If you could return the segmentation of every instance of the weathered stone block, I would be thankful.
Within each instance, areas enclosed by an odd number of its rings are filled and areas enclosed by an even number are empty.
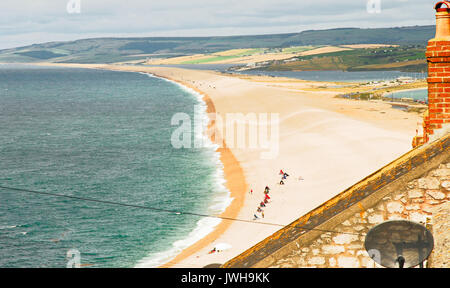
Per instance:
[[[420,205],[416,204],[412,204],[414,205],[408,205],[404,208],[407,208],[405,209],[409,211],[414,210],[418,210],[420,209]]]
[[[325,258],[323,257],[313,257],[309,259],[307,260],[309,261],[307,261],[309,265],[321,265],[325,264]]]
[[[424,194],[423,190],[418,189],[414,189],[409,191],[408,192],[408,198],[412,199],[417,198],[423,197]]]
[[[384,219],[383,215],[379,214],[373,214],[375,215],[370,215],[368,218],[368,222],[371,224],[378,224],[384,221]]]
[[[432,200],[428,200],[427,203],[431,205],[435,205],[441,203],[441,201]]]
[[[429,213],[433,213],[433,209],[434,207],[430,205],[423,205],[422,210],[425,212]]]
[[[402,203],[398,202],[391,202],[387,204],[387,209],[389,213],[402,213],[404,209],[404,207]]]
[[[418,187],[422,189],[439,189],[440,185],[440,183],[438,179],[431,177],[425,177],[427,178],[422,178],[418,180]]]
[[[358,259],[355,257],[350,257],[340,256],[338,259],[338,266],[342,268],[359,268],[360,265]]]
[[[428,190],[426,193],[434,199],[437,200],[442,200],[446,198],[446,195],[443,193],[439,191]]]
[[[347,247],[350,249],[356,249],[354,250],[361,249],[363,246],[363,242],[362,242],[358,244],[352,244]]]
[[[426,220],[426,215],[422,214],[418,212],[412,212],[411,214],[410,212],[409,218],[411,221],[419,223],[424,223]]]
[[[345,234],[341,234],[333,238],[333,241],[337,244],[349,244],[354,241],[356,241],[359,239],[358,236],[358,235]]]
[[[441,184],[442,187],[448,191],[450,191],[450,181],[443,181]]]
[[[326,254],[337,254],[345,252],[345,247],[337,245],[324,245],[322,248],[323,253]]]
[[[401,220],[405,219],[405,216],[403,216],[399,214],[393,214],[388,216],[388,220]]]

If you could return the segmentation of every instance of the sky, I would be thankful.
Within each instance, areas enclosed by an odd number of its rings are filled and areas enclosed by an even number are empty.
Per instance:
[[[435,24],[435,14],[434,5],[437,0],[263,0],[0,0],[0,49],[54,41],[63,41],[99,37],[138,37],[161,36],[217,36],[292,33],[310,30],[350,27],[365,28],[394,27]]]

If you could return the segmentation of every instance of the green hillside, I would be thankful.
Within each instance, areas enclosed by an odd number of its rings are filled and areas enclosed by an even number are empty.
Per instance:
[[[407,72],[423,72],[427,70],[427,64],[425,56],[425,46],[421,45],[410,45],[406,46],[380,48],[362,49],[357,49],[316,55],[297,57],[287,62],[283,61],[274,61],[258,69],[261,70],[285,71],[306,70],[336,70],[351,71],[384,70],[395,70]]]
[[[163,58],[196,54],[205,54],[232,49],[245,48],[285,48],[295,46],[322,45],[371,44],[425,45],[428,39],[433,38],[435,31],[435,26],[416,26],[412,27],[365,29],[352,28],[306,31],[298,33],[267,35],[216,37],[159,37],[137,38],[102,38],[88,39],[66,42],[53,42],[10,49],[0,50],[0,62],[34,62],[39,61],[89,63],[109,63],[139,59],[150,57]]]

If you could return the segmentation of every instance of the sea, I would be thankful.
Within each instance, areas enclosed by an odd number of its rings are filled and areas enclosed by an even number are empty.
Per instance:
[[[427,101],[428,99],[428,89],[426,88],[424,89],[418,89],[401,91],[392,93],[386,94],[386,97],[401,98],[410,98],[414,100],[421,101]]]
[[[286,77],[311,81],[342,82],[357,82],[386,81],[394,80],[401,77],[410,77],[414,79],[423,79],[427,77],[427,73],[406,72],[396,71],[320,71],[274,71],[252,70],[237,72],[241,74],[252,75],[260,75],[276,77]]]
[[[221,220],[200,215],[220,215],[232,200],[225,184],[223,169],[216,148],[205,138],[203,148],[176,148],[172,145],[171,136],[179,126],[172,124],[172,116],[181,112],[193,121],[207,122],[206,107],[198,93],[172,82],[146,74],[85,69],[28,66],[7,64],[0,66],[0,186],[139,206],[160,209],[155,210],[95,202],[0,188],[0,267],[49,267],[62,268],[79,263],[83,267],[156,267],[170,260],[181,251],[211,232]],[[193,131],[191,138],[204,137],[203,132]],[[181,212],[195,213],[199,215],[186,215]]]
[[[380,70],[376,71],[342,71],[338,70],[322,71],[280,71],[258,70],[231,71],[229,68],[236,67],[236,64],[174,64],[172,65],[144,65],[150,67],[154,66],[165,67],[170,67],[201,70],[211,70],[224,73],[231,73],[247,75],[253,75],[275,77],[284,77],[312,81],[338,82],[365,83],[375,81],[390,81],[402,77],[409,77],[413,79],[425,79],[428,73],[414,72],[390,71],[384,71]]]

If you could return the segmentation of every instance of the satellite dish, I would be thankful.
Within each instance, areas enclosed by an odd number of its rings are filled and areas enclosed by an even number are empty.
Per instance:
[[[403,220],[396,220],[382,223],[374,227],[367,233],[364,246],[369,255],[374,261],[383,266],[389,268],[407,268],[416,266],[420,264],[429,257],[434,246],[434,240],[432,234],[426,227],[414,222]]]

